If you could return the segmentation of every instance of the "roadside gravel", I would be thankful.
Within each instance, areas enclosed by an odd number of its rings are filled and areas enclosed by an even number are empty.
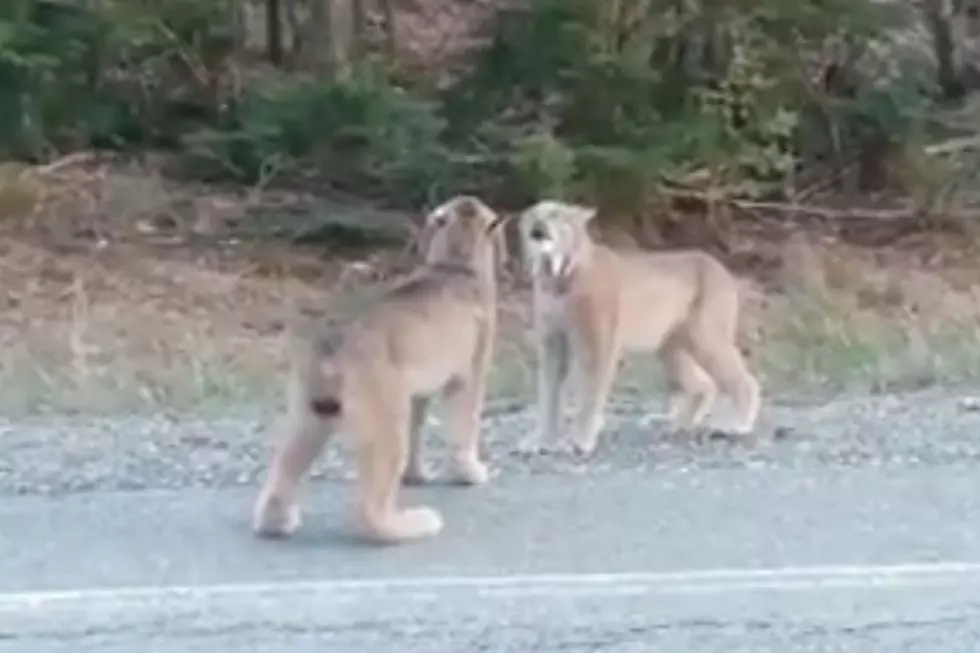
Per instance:
[[[662,398],[646,405],[620,399],[611,410],[594,459],[586,464],[560,454],[530,457],[518,453],[518,441],[532,430],[534,419],[527,406],[491,404],[484,421],[484,445],[494,473],[595,475],[609,470],[692,470],[723,467],[891,466],[976,464],[980,459],[980,406],[975,389],[934,388],[911,393],[841,397],[815,406],[772,402],[765,406],[757,442],[741,443],[707,438],[697,441],[670,438],[657,416],[663,409]],[[264,470],[269,450],[269,429],[277,415],[275,407],[230,409],[220,417],[186,415],[93,417],[45,416],[22,420],[0,420],[0,494],[53,494],[93,490],[226,486],[257,483]],[[353,475],[350,450],[343,446],[329,446],[313,469],[313,477],[350,479]],[[429,458],[437,472],[443,446],[436,422],[429,429]]]

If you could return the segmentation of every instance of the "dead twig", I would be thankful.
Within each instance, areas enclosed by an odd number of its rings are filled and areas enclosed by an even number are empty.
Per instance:
[[[40,176],[51,174],[70,166],[89,162],[93,160],[97,157],[96,153],[89,151],[80,151],[61,157],[54,161],[45,165],[35,167],[29,170],[33,173]]]
[[[665,189],[662,192],[669,197],[706,203],[721,203],[746,211],[766,212],[791,217],[803,217],[816,218],[832,221],[865,220],[886,222],[915,219],[927,216],[930,212],[920,207],[911,206],[889,209],[870,209],[858,208],[836,209],[827,207],[789,202],[771,202],[744,200],[732,198],[720,198],[715,194],[691,191],[680,191]],[[941,213],[942,217],[967,220],[980,220],[980,209],[974,210],[948,210]]]
[[[928,155],[950,154],[964,150],[980,147],[980,134],[975,136],[963,137],[951,139],[944,142],[924,147],[923,151]]]

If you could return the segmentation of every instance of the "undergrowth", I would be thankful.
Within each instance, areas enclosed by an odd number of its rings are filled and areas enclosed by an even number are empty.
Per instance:
[[[301,314],[337,317],[362,307],[365,292],[375,293],[385,284],[353,278],[342,284],[327,276],[304,280],[287,276],[255,277],[255,262],[244,260],[219,271],[184,262],[159,260],[148,266],[125,259],[98,263],[84,256],[56,259],[38,249],[3,256],[9,295],[16,303],[0,322],[0,410],[9,415],[42,412],[102,413],[169,410],[220,411],[243,403],[273,407],[283,400],[286,364],[283,328]],[[742,340],[768,397],[907,389],[936,384],[970,382],[980,376],[980,338],[977,334],[979,286],[965,267],[957,278],[947,278],[945,270],[927,270],[906,264],[883,267],[854,254],[826,253],[807,257],[805,278],[783,272],[781,289],[745,302]],[[526,296],[505,294],[501,308],[501,330],[489,386],[489,400],[529,406],[534,403],[534,348]],[[612,400],[658,402],[668,386],[661,365],[654,355],[630,355],[623,362]],[[21,272],[30,267],[47,270],[40,285]],[[20,274],[9,262],[20,259]]]
[[[234,5],[226,0],[148,2],[135,0],[69,6],[42,0],[18,0],[19,12],[0,14],[0,155],[38,161],[79,148],[169,149],[182,155],[182,173],[195,179],[231,180],[264,186],[300,180],[408,211],[455,192],[480,192],[512,205],[543,195],[585,199],[616,207],[615,216],[642,212],[664,182],[696,175],[746,195],[785,195],[798,168],[880,141],[901,144],[927,127],[934,86],[929,68],[904,38],[915,23],[908,13],[868,0],[815,3],[677,3],[664,0],[610,4],[593,0],[544,0],[503,5],[480,27],[478,44],[461,54],[453,74],[407,72],[369,48],[342,76],[248,64],[235,40]],[[814,82],[845,63],[848,86],[843,91]]]

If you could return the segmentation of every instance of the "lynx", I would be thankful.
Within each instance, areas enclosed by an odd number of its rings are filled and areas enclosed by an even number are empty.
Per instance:
[[[719,260],[699,250],[649,252],[611,248],[593,240],[587,231],[596,209],[544,199],[525,210],[519,218],[522,245],[530,270],[538,351],[537,394],[539,423],[536,434],[522,444],[529,449],[547,448],[557,443],[562,415],[562,393],[573,370],[579,382],[580,402],[572,429],[572,445],[578,454],[588,456],[594,451],[604,422],[603,413],[621,356],[630,351],[656,351],[663,362],[674,385],[668,416],[674,430],[688,433],[700,424],[713,406],[719,387],[734,399],[738,420],[729,431],[742,436],[753,431],[760,405],[760,385],[747,368],[735,339],[740,303],[736,280]]]
[[[300,481],[331,434],[340,430],[353,440],[358,466],[356,513],[358,529],[365,537],[380,542],[395,542],[435,536],[444,528],[439,511],[426,506],[398,507],[399,483],[424,481],[420,432],[431,397],[441,395],[447,405],[452,439],[451,471],[455,481],[469,485],[486,482],[489,471],[479,457],[479,423],[496,330],[495,232],[504,221],[474,196],[457,196],[428,213],[418,236],[424,264],[387,292],[360,319],[338,334],[299,341],[293,352],[286,413],[267,479],[254,508],[253,529],[262,536],[288,536],[298,529],[301,522],[298,493]]]

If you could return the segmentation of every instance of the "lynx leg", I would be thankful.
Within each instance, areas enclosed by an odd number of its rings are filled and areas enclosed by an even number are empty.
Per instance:
[[[428,483],[432,479],[426,467],[424,459],[423,427],[431,401],[431,396],[417,396],[412,398],[411,405],[411,415],[409,427],[409,449],[407,466],[402,477],[402,484],[409,486],[416,486]]]
[[[709,412],[716,399],[717,387],[710,375],[700,367],[693,356],[677,341],[668,341],[662,351],[661,355],[672,381],[677,387],[670,400],[669,417],[672,430],[676,432],[690,432],[700,424]]]
[[[411,402],[409,398],[385,397],[386,401],[369,407],[377,414],[367,414],[368,407],[351,416],[351,429],[359,432],[357,456],[359,468],[357,510],[358,526],[363,535],[379,543],[391,543],[434,536],[442,530],[443,522],[439,513],[430,507],[399,508],[397,504],[400,481],[407,465]]]
[[[485,483],[489,477],[487,466],[480,460],[479,449],[480,412],[482,411],[482,385],[478,382],[468,381],[453,387],[446,395],[448,416],[448,424],[451,440],[451,479],[454,483],[466,485],[476,485]]]
[[[593,346],[593,350],[578,358],[578,375],[581,391],[579,399],[580,405],[574,427],[573,444],[577,453],[584,456],[591,455],[597,444],[598,435],[604,424],[604,411],[612,385],[614,381],[619,359],[619,352],[617,347],[611,343],[605,343],[604,347],[597,344]]]
[[[480,420],[485,398],[487,377],[492,360],[493,328],[488,326],[481,335],[480,341],[469,377],[450,384],[447,390],[450,434],[452,438],[452,476],[454,481],[461,484],[474,485],[485,483],[489,477],[488,469],[479,457]]]
[[[754,429],[761,403],[761,390],[757,379],[749,372],[742,355],[734,342],[722,339],[704,328],[691,331],[689,335],[690,351],[699,365],[713,377],[721,389],[732,398],[737,413],[736,422],[730,427],[733,434],[741,436],[750,434]]]
[[[253,516],[253,531],[260,536],[289,536],[297,530],[301,523],[301,514],[298,503],[298,493],[300,481],[321,451],[332,429],[331,420],[318,418],[310,409],[304,410],[297,406],[287,414],[271,463],[267,479],[254,507]]]
[[[570,366],[570,354],[569,337],[566,332],[555,330],[541,335],[538,350],[537,381],[538,422],[536,433],[525,440],[521,445],[523,449],[533,452],[538,452],[554,446],[559,439],[562,416],[562,394],[568,378]]]

